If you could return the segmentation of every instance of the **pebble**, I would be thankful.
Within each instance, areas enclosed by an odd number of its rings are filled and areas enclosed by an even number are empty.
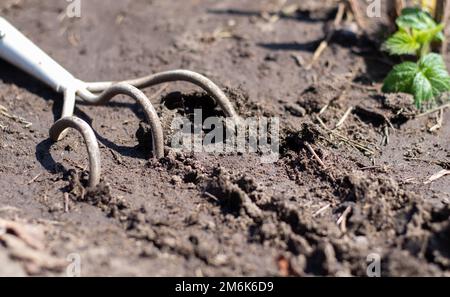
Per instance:
[[[307,112],[306,111],[305,109],[297,104],[293,103],[289,103],[285,105],[285,109],[290,112],[293,116],[301,117],[305,116]]]

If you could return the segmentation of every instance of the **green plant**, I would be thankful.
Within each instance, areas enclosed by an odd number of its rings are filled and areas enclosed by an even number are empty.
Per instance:
[[[417,8],[408,8],[403,10],[401,15],[397,18],[396,23],[398,27],[398,31],[389,38],[383,45],[383,49],[387,51],[392,55],[412,55],[416,57],[416,62],[407,61],[395,66],[385,79],[382,91],[388,93],[402,92],[414,95],[415,103],[419,109],[423,102],[431,100],[435,98],[444,92],[450,91],[450,77],[447,71],[445,63],[443,59],[439,54],[431,53],[431,46],[433,42],[441,42],[445,39],[442,32],[444,24],[437,24],[429,14]]]

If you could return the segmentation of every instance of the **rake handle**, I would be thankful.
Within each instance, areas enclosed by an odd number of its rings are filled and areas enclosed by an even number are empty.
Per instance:
[[[0,58],[1,58],[12,64],[46,84],[57,92],[63,92],[68,89],[77,90],[77,80],[65,69],[55,61],[6,20],[0,16]]]

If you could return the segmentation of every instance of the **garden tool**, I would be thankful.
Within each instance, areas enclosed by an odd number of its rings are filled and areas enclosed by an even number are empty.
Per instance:
[[[164,136],[161,122],[156,111],[150,101],[141,89],[168,82],[181,81],[189,82],[198,86],[207,92],[223,110],[225,116],[233,118],[237,122],[239,118],[231,103],[221,89],[210,80],[201,74],[187,70],[176,70],[163,72],[131,80],[120,82],[85,82],[76,78],[38,47],[5,19],[0,17],[0,57],[46,84],[57,92],[64,95],[63,109],[61,119],[57,120],[50,129],[50,138],[55,141],[59,140],[65,135],[68,128],[77,129],[83,137],[86,144],[89,158],[89,186],[94,187],[100,182],[101,168],[101,162],[99,146],[93,129],[83,120],[74,115],[75,105],[77,101],[95,105],[105,104],[117,95],[126,95],[137,101],[142,107],[151,128],[153,147],[153,156],[158,159],[164,157]]]

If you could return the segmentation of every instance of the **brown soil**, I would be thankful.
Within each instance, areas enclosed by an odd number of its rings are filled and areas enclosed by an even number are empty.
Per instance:
[[[82,275],[216,276],[339,275],[366,276],[367,256],[375,252],[381,256],[383,276],[430,275],[450,275],[450,176],[429,183],[424,183],[431,175],[450,167],[450,113],[445,112],[443,126],[432,134],[427,129],[436,123],[435,115],[413,119],[418,111],[410,105],[411,97],[404,95],[383,95],[376,90],[393,62],[377,50],[378,33],[369,31],[368,38],[345,28],[337,33],[319,61],[309,71],[306,66],[333,20],[336,9],[327,1],[302,1],[296,14],[271,22],[260,16],[262,11],[270,11],[276,1],[230,1],[101,0],[83,1],[81,19],[60,18],[67,4],[64,0],[18,1],[5,0],[0,3],[0,13],[76,76],[88,81],[119,80],[170,69],[185,68],[205,74],[225,89],[242,115],[280,116],[282,133],[281,158],[276,164],[262,164],[258,155],[176,154],[170,151],[161,161],[148,161],[148,150],[141,146],[146,128],[139,121],[143,115],[138,106],[128,99],[119,97],[107,106],[95,107],[78,105],[76,114],[93,125],[100,143],[103,169],[101,185],[95,189],[85,189],[87,157],[81,138],[75,132],[54,145],[48,138],[48,130],[61,111],[61,97],[10,65],[0,61],[0,103],[11,113],[33,123],[30,128],[19,121],[0,116],[0,195],[0,219],[19,224],[7,227],[0,239],[0,274],[60,275],[66,272],[60,261],[74,253],[81,255]],[[154,97],[157,87],[145,91],[165,121],[179,110],[166,102],[205,96],[189,85],[178,83],[168,85],[162,94]],[[354,110],[340,128],[331,131],[350,106]],[[308,143],[327,167],[321,166],[308,149]],[[24,235],[33,227],[40,235],[31,239]]]

